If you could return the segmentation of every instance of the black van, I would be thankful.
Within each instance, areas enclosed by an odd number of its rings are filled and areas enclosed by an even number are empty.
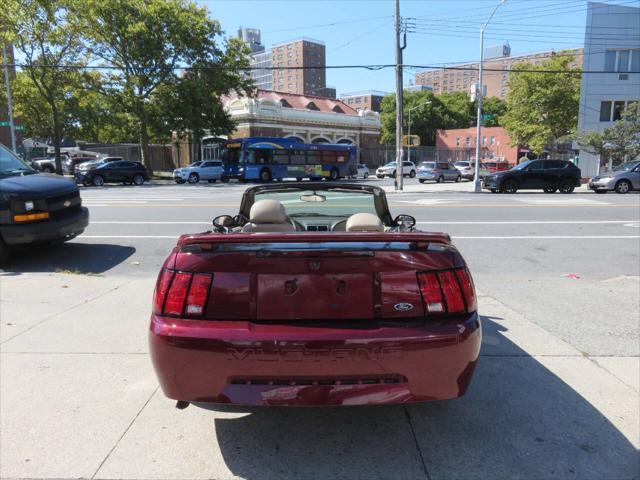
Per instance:
[[[89,223],[89,214],[87,208],[82,207],[79,191],[75,182],[59,176],[38,172],[23,162],[8,149],[0,144],[0,264],[7,263],[11,246],[41,242],[64,241],[69,240],[82,233]]]

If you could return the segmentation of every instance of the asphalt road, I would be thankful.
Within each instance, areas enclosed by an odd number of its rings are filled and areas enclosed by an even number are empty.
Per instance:
[[[512,195],[473,194],[470,183],[421,185],[415,180],[406,179],[407,193],[388,192],[391,215],[402,213],[414,215],[421,230],[448,232],[469,264],[479,291],[525,313],[528,318],[590,355],[639,355],[640,341],[638,306],[640,302],[640,195],[597,195],[584,191],[568,195],[531,192]],[[217,215],[237,213],[242,193],[248,186],[236,183],[192,185],[163,184],[138,187],[115,186],[82,188],[82,197],[91,214],[91,224],[82,236],[52,252],[47,250],[20,255],[13,268],[24,271],[51,271],[62,270],[135,276],[155,276],[179,234],[200,232],[210,229],[212,219]],[[369,183],[392,188],[392,181],[371,179]]]
[[[392,214],[412,214],[422,230],[448,232],[468,262],[477,286],[483,333],[481,358],[469,392],[458,400],[400,407],[255,410],[251,413],[215,412],[192,408],[179,412],[160,392],[149,361],[145,334],[155,276],[178,235],[207,230],[216,214],[236,214],[245,185],[232,184],[117,186],[82,189],[83,202],[91,211],[91,225],[81,237],[56,248],[24,248],[0,276],[0,478],[207,479],[415,479],[613,479],[639,478],[640,417],[640,194],[620,195],[519,193],[514,195],[472,194],[470,184],[421,185],[408,179],[406,193],[387,193]],[[373,180],[374,184],[388,187],[392,182]]]

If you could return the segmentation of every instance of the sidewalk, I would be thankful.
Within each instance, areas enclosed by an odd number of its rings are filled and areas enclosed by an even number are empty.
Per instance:
[[[246,413],[213,412],[191,407],[181,412],[159,392],[147,353],[147,324],[155,278],[102,277],[59,273],[0,276],[1,373],[0,380],[0,478],[218,479],[391,478],[569,478],[592,479],[637,477],[640,428],[638,408],[640,371],[637,357],[589,358],[491,297],[480,295],[479,301],[484,333],[482,355],[469,393],[459,400],[408,406],[305,409],[264,409]]]

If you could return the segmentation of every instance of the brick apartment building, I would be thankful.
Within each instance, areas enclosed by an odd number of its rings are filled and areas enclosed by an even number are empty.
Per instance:
[[[261,33],[259,29],[239,28],[237,37],[241,39],[251,48],[250,63],[252,69],[250,73],[257,89],[268,90],[305,95],[315,95],[336,99],[336,89],[326,85],[326,50],[323,42],[305,37],[274,45],[271,49],[267,50],[261,43]],[[303,69],[298,67],[308,67]]]
[[[382,100],[388,93],[378,91],[368,90],[370,91],[351,92],[340,95],[340,100],[357,110],[364,109],[372,110],[377,112],[381,112],[381,104]]]
[[[436,148],[439,159],[454,161],[474,160],[476,153],[475,149],[476,141],[476,127],[462,129],[436,130]],[[484,127],[481,131],[481,157],[483,162],[500,162],[505,161],[513,165],[517,164],[518,159],[527,153],[528,149],[524,147],[513,147],[509,145],[511,138],[503,127]]]
[[[473,84],[477,85],[479,62],[461,64],[452,64],[448,67],[455,67],[455,70],[448,70],[443,68],[427,71],[418,72],[414,83],[431,87],[435,94],[458,92],[469,92]],[[490,70],[509,70],[514,64],[524,62],[534,64],[538,64],[560,52],[546,51],[537,53],[515,56],[508,56],[485,59],[483,66],[483,82],[486,88],[486,96],[505,99],[508,90],[507,83],[510,73]],[[583,59],[583,48],[575,48],[565,52],[574,56],[571,66],[582,67]]]

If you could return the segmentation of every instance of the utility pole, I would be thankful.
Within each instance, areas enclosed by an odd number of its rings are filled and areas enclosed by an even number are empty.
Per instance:
[[[482,192],[480,176],[479,173],[480,169],[481,151],[481,135],[482,113],[483,85],[483,66],[484,54],[483,47],[484,31],[499,7],[504,4],[508,0],[500,0],[485,23],[481,26],[480,33],[480,57],[478,81],[476,89],[477,109],[476,144],[476,153],[474,179],[474,189],[476,193]]]
[[[416,109],[420,108],[426,105],[431,104],[431,101],[427,101],[408,109],[408,144],[407,148],[408,154],[408,161],[411,161],[411,148],[412,144],[411,129],[412,120],[411,122],[411,112]]]
[[[7,103],[7,107],[9,119],[9,124],[11,135],[12,149],[14,153],[17,153],[15,124],[13,117],[12,102],[12,98],[10,85],[9,72],[9,59],[7,55],[6,45],[3,42],[2,51],[4,67],[4,74],[6,87]]]
[[[401,24],[399,0],[395,0],[395,18],[396,64],[396,167],[395,190],[403,190],[403,146],[402,142],[403,132],[403,77],[402,64],[403,66],[402,52],[406,45],[406,33],[405,33],[402,47],[400,46]]]

